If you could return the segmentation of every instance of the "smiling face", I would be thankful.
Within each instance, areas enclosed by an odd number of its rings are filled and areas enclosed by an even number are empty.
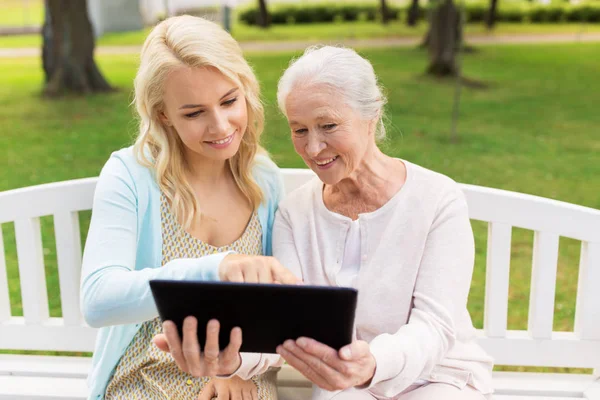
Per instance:
[[[161,119],[166,125],[173,126],[185,147],[186,158],[207,161],[224,161],[233,157],[237,152],[248,124],[248,115],[245,98],[240,88],[215,68],[198,68],[182,67],[173,71],[165,81],[163,110],[161,114]]]
[[[286,100],[286,112],[291,131],[293,144],[296,151],[303,159],[307,166],[313,170],[325,184],[333,185],[350,176],[360,165],[368,151],[375,145],[372,132],[372,121],[362,119],[360,115],[344,102],[339,93],[323,85],[316,84],[305,87],[297,87],[291,91]]]

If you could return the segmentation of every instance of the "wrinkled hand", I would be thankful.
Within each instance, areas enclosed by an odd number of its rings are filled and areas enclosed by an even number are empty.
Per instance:
[[[238,377],[233,377],[229,379],[212,378],[202,390],[197,400],[211,400],[216,397],[219,400],[258,400],[258,390],[256,384],[250,380],[246,381]]]
[[[368,343],[364,341],[355,341],[349,345],[342,348],[339,352],[329,346],[307,338],[300,338],[296,341],[290,340],[277,347],[277,351],[290,365],[296,369],[312,382],[321,388],[329,391],[344,390],[352,387],[370,384],[376,369],[376,360],[370,351]]]
[[[207,334],[204,349],[201,348],[198,342],[197,333],[198,326],[196,318],[189,316],[183,322],[183,341],[181,341],[175,324],[171,321],[163,321],[163,334],[156,335],[153,340],[156,346],[162,351],[170,352],[180,369],[196,377],[208,376],[231,375],[241,366],[241,357],[239,353],[242,342],[242,332],[240,328],[234,328],[231,332],[229,345],[221,352],[219,345],[219,335],[220,325],[218,321],[210,320],[206,328]]]
[[[281,265],[278,260],[273,257],[267,256],[252,256],[237,254],[228,254],[222,261],[219,266],[219,277],[221,281],[256,283],[269,283],[296,284],[301,281],[290,271]]]

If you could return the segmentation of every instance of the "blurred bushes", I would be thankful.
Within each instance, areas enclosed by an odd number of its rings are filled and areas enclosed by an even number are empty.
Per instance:
[[[377,5],[365,4],[355,4],[313,3],[300,6],[292,4],[275,5],[271,6],[269,10],[272,24],[301,24],[346,21],[373,21],[380,18],[380,12]],[[239,13],[239,19],[249,25],[255,25],[257,20],[258,12],[258,8],[248,8]],[[395,20],[399,19],[402,13],[408,10],[392,5],[388,5],[390,19]]]
[[[380,19],[380,12],[377,4],[319,3],[313,3],[300,6],[292,4],[278,4],[270,8],[271,24],[300,24],[321,23],[345,21],[372,21]],[[565,3],[555,3],[548,5],[544,5],[528,3],[511,3],[504,5],[500,4],[497,13],[497,22],[520,22],[543,23],[578,22],[600,23],[600,2],[595,1],[576,5]],[[464,5],[465,18],[468,23],[484,22],[489,6],[487,2],[474,2]],[[257,20],[258,8],[248,8],[240,12],[239,19],[249,25],[255,25]],[[389,5],[390,20],[405,20],[408,10],[408,6],[401,6]],[[420,19],[426,18],[427,10],[420,7],[419,14]]]

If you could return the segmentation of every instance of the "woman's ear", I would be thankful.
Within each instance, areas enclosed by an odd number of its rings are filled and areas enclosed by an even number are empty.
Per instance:
[[[375,136],[375,132],[377,125],[378,118],[375,118],[371,120],[369,124],[369,132],[374,136]]]
[[[159,117],[162,123],[166,125],[167,126],[172,126],[172,124],[168,117],[164,112],[165,111],[159,111]]]
[[[379,111],[376,116],[376,117],[370,120],[369,123],[368,127],[369,135],[371,135],[375,136],[378,123],[380,119],[381,111]]]

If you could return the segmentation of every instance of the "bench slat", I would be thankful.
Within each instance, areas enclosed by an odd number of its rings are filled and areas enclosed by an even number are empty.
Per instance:
[[[40,222],[39,218],[31,218],[29,219],[19,219],[15,221],[15,229],[20,281],[23,306],[23,313],[28,324],[38,324],[49,318],[49,311],[42,245]]]
[[[54,351],[93,352],[97,330],[85,325],[75,326],[65,326],[62,318],[49,318],[41,324],[32,325],[22,317],[12,317],[9,321],[3,322],[0,328],[0,348],[10,350],[29,350]]]
[[[11,311],[8,282],[7,275],[5,252],[4,247],[3,233],[1,223],[0,226],[0,322],[8,320],[11,316]]]
[[[60,378],[56,379],[44,378],[34,378],[22,377],[16,378],[0,377],[0,400],[39,400],[43,399],[62,400],[83,400],[87,398],[87,389],[84,380]],[[307,388],[279,388],[279,400],[309,400],[311,397],[311,389]],[[573,400],[573,397],[541,396],[507,395],[494,395],[494,400]],[[6,396],[3,392],[9,393]]]
[[[583,339],[600,341],[600,242],[583,242],[581,249],[578,285],[575,319],[575,332]],[[600,368],[600,359],[598,359],[595,368]]]
[[[86,372],[77,374],[75,367],[87,372],[91,363],[90,358],[70,357],[16,356],[0,356],[0,399],[5,399],[9,395],[15,396],[10,399],[41,398],[49,398],[44,396],[64,396],[62,398],[85,398],[88,389],[83,385]],[[591,388],[597,387],[596,378],[590,375],[572,374],[525,373],[505,372],[493,372],[493,379],[496,392],[494,399],[514,400],[521,399],[533,400],[548,399],[556,400],[578,398],[593,398]],[[309,382],[298,372],[288,365],[284,365],[278,376],[278,385],[283,399],[309,399],[311,391]],[[47,389],[49,381],[62,386],[59,390],[51,389],[46,393],[39,393],[40,388]],[[14,375],[7,375],[11,370],[17,373]],[[21,375],[22,370],[28,375]],[[23,397],[27,396],[41,396],[43,397]]]
[[[528,328],[530,333],[533,338],[550,338],[553,330],[553,324],[555,296],[559,243],[559,236],[552,233],[536,231],[534,236],[533,259],[530,300],[528,322]]]
[[[509,287],[510,260],[511,242],[511,226],[507,224],[492,222],[488,226],[487,255],[486,270],[486,289],[484,312],[484,328],[488,336],[493,337],[505,337],[507,326],[507,319]]]
[[[540,398],[565,399],[582,398],[584,394],[594,383],[596,378],[590,375],[578,374],[532,373],[523,373],[495,371],[493,375],[493,384],[495,391],[494,399],[501,398],[514,400],[518,398],[522,398],[539,400]],[[285,387],[287,392],[306,390],[309,395],[311,383],[301,375],[298,371],[286,364],[278,374],[278,386]]]
[[[582,340],[573,332],[554,332],[550,339],[533,339],[527,331],[515,331],[509,330],[503,338],[486,337],[483,331],[478,331],[478,343],[495,359],[495,365],[523,366],[565,367],[580,368],[594,368],[600,360],[600,347],[598,341]]]
[[[0,400],[83,400],[87,399],[88,389],[85,379],[61,378],[35,377],[26,377],[0,376]]]
[[[575,398],[582,397],[583,394],[593,383],[595,379],[592,375],[577,374],[514,372],[503,372],[497,371],[493,373],[493,385],[497,394],[510,395],[551,396],[557,396]]]
[[[80,304],[80,290],[79,286],[81,270],[81,248],[80,239],[79,216],[77,212],[62,211],[54,214],[54,223],[59,273],[62,314],[65,325],[79,325],[82,321],[82,317],[79,306]]]
[[[0,375],[26,376],[49,377],[73,378],[86,379],[91,369],[92,357],[49,356],[17,355],[0,355]]]
[[[584,394],[584,398],[590,400],[600,400],[600,378],[597,379],[595,383],[586,390]]]
[[[502,222],[511,226],[536,231],[549,232],[583,241],[589,241],[600,242],[600,212],[594,209],[556,200],[520,193],[498,189],[464,184],[459,184],[466,196],[470,217],[477,220]]]
[[[0,192],[0,223],[10,222],[19,219],[26,219],[55,214],[58,210],[75,211],[79,211],[88,210],[92,208],[94,190],[97,183],[98,178],[86,178],[46,184]]]

